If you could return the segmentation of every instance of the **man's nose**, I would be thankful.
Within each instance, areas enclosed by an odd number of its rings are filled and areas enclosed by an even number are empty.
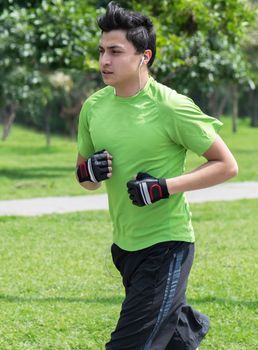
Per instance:
[[[100,61],[103,66],[108,65],[110,65],[111,62],[110,55],[106,54],[108,53],[103,53],[101,57],[100,56]]]

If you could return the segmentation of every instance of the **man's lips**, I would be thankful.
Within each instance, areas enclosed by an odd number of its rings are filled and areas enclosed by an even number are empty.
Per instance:
[[[113,74],[113,72],[107,71],[102,71],[102,74],[107,74],[105,75],[109,74]]]

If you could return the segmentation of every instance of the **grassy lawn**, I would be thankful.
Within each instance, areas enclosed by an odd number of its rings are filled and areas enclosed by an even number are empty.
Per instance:
[[[226,143],[235,157],[238,163],[239,168],[239,172],[238,176],[229,181],[258,181],[258,128],[253,128],[249,127],[249,119],[239,120],[238,128],[238,132],[235,134],[232,133],[231,128],[231,118],[222,118],[221,120],[224,124],[221,130],[220,135]],[[189,152],[187,160],[187,165],[186,170],[190,170],[197,166],[206,161],[203,157],[198,157],[195,153]]]
[[[0,217],[0,262],[1,266],[0,279],[0,350],[7,350],[71,350],[103,350],[110,333],[115,326],[123,296],[123,290],[119,276],[112,264],[109,249],[111,241],[111,226],[108,213],[105,211],[65,214],[30,218]],[[212,325],[211,330],[200,348],[204,350],[248,350],[257,348],[255,342],[257,334],[255,326],[255,302],[256,298],[255,257],[257,250],[257,214],[258,200],[243,200],[232,202],[222,202],[192,205],[197,242],[195,263],[190,277],[188,293],[189,302],[195,307],[210,316]]]
[[[55,137],[52,138],[52,144],[50,148],[45,147],[45,135],[25,129],[15,125],[8,140],[1,143],[0,152],[0,199],[26,198],[52,196],[77,195],[88,194],[76,182],[74,178],[74,165],[77,152],[76,148],[76,144],[67,138]],[[239,164],[240,172],[238,177],[233,179],[233,181],[240,181],[257,180],[258,176],[258,129],[250,128],[247,121],[239,121],[239,132],[235,136],[230,132],[230,119],[223,119],[224,125],[221,132],[222,136],[234,154]],[[204,162],[204,159],[199,157],[189,151],[187,162],[187,170],[190,170]],[[105,192],[105,185],[104,187],[97,192]]]
[[[0,149],[0,199],[27,198],[52,196],[81,195],[86,193],[75,181],[74,172],[77,153],[76,143],[67,138],[53,136],[51,146],[47,148],[44,134],[37,133],[28,129],[25,129],[15,125],[10,136],[5,142],[2,142]]]

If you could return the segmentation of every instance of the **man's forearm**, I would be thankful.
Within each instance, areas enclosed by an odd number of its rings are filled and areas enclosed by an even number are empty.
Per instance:
[[[96,183],[88,181],[80,182],[78,178],[77,174],[75,174],[77,180],[80,185],[84,188],[88,190],[92,191],[96,190],[101,187],[101,182],[96,182]]]
[[[167,179],[166,181],[168,189],[170,195],[177,193],[200,189],[205,188],[216,185],[225,181],[229,179],[237,174],[237,165],[233,164],[229,166],[223,162],[214,160],[215,161],[209,161],[191,172],[174,178]]]
[[[90,181],[84,181],[86,182],[81,182],[80,185],[84,188],[88,190],[92,191],[96,190],[101,187],[101,183],[100,182],[96,183],[88,182]]]

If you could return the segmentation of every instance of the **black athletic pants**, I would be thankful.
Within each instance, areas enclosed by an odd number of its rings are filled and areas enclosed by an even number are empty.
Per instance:
[[[191,306],[187,305],[185,296],[188,278],[194,257],[194,243],[170,241],[159,243],[147,248],[133,252],[126,251],[113,244],[111,248],[113,262],[121,274],[126,295],[122,305],[120,316],[115,330],[112,332],[110,341],[106,345],[106,350],[195,350],[209,329],[209,320],[206,316],[195,310]]]

